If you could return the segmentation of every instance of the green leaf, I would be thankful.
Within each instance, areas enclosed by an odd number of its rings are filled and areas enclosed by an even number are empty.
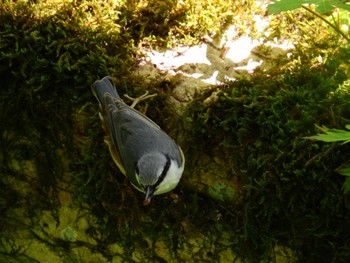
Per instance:
[[[350,192],[350,178],[346,178],[345,182],[344,183],[342,189],[343,187],[343,191],[345,195],[347,193]]]
[[[350,192],[350,165],[344,165],[336,169],[336,173],[337,172],[342,175],[347,177],[342,187],[343,189],[344,194]]]
[[[342,175],[345,176],[350,177],[350,165],[345,165],[341,167],[336,170],[336,172],[337,172]]]
[[[334,8],[338,8],[348,10],[350,10],[350,5],[345,4],[344,1],[338,0],[316,0],[309,2],[309,3],[317,5],[316,10],[318,13],[323,14],[330,13]]]
[[[320,127],[316,125],[317,128],[324,132],[323,134],[319,134],[312,136],[309,137],[305,137],[305,138],[313,140],[317,140],[327,142],[333,142],[342,141],[345,143],[346,143],[350,142],[350,131],[335,129],[329,129],[326,127]],[[346,125],[346,128],[349,129],[350,127],[350,125]]]
[[[275,0],[275,1],[268,5],[268,10],[269,14],[277,14],[284,11],[289,11],[294,10],[301,7],[303,5],[312,5],[312,4],[316,5],[316,11],[321,14],[325,14],[330,12],[336,7],[341,9],[350,10],[350,5],[344,3],[344,1],[338,0],[308,0],[310,1],[302,0],[297,0],[293,1],[289,0]]]
[[[301,5],[305,4],[307,2],[303,0],[289,1],[279,0],[277,0],[268,5],[268,13],[271,14],[277,14],[281,12],[294,10],[301,7]]]

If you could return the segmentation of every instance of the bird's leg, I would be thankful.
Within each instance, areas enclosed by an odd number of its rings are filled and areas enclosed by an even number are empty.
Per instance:
[[[130,100],[133,101],[130,107],[134,108],[139,102],[152,98],[157,96],[157,94],[154,94],[148,95],[149,92],[147,90],[144,94],[139,97],[135,98],[128,96],[130,95],[124,94],[124,98],[125,97]]]

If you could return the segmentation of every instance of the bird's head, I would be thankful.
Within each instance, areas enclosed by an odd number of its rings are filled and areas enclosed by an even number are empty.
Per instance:
[[[136,165],[136,177],[140,187],[143,192],[145,192],[146,196],[144,201],[144,205],[149,205],[154,194],[155,195],[165,193],[170,191],[175,188],[180,180],[184,168],[184,164],[179,164],[174,160],[166,154],[158,152],[152,152],[142,156],[139,160]]]

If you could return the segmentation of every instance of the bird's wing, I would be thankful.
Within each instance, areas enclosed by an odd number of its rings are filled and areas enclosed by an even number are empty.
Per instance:
[[[119,153],[121,162],[129,178],[135,186],[139,185],[137,181],[133,181],[134,176],[133,172],[137,162],[142,155],[148,152],[155,151],[167,153],[173,153],[172,159],[177,159],[180,154],[176,154],[180,151],[176,143],[150,119],[124,103],[120,100],[117,100],[107,93],[105,96],[105,104],[108,108],[106,110],[108,127],[110,131],[110,137],[118,153]],[[179,164],[182,160],[177,160]]]

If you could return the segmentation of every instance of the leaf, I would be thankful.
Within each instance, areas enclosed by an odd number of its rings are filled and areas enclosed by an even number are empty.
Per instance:
[[[306,1],[302,0],[291,1],[277,0],[268,5],[268,13],[271,14],[277,14],[281,12],[294,10],[301,7],[301,5],[305,4]]]
[[[336,169],[336,172],[340,174],[340,175],[347,176],[346,180],[345,181],[342,186],[344,194],[350,192],[350,165],[344,165]]]
[[[350,10],[350,5],[345,4],[344,1],[338,0],[317,0],[309,2],[312,4],[313,3],[317,5],[316,10],[318,13],[323,14],[330,13],[335,7],[338,8],[348,10]]]
[[[342,175],[345,176],[349,177],[350,179],[350,165],[345,165],[341,167],[340,166],[337,170],[336,168],[336,172],[337,172]]]
[[[343,191],[345,195],[347,193],[350,192],[350,178],[346,178],[345,182],[344,183],[342,189],[343,187]]]
[[[312,136],[308,137],[304,137],[307,139],[316,140],[327,142],[333,142],[342,141],[345,143],[346,143],[350,142],[350,131],[335,129],[330,129],[326,127],[315,126],[323,132],[325,132],[323,134],[319,134]],[[350,125],[346,125],[346,128],[349,129],[350,127]]]
[[[312,4],[316,5],[316,11],[321,14],[325,14],[330,12],[336,7],[341,9],[350,10],[350,5],[347,4],[340,0],[308,0],[310,1],[302,0],[297,0],[293,1],[289,0],[275,0],[274,2],[268,5],[268,13],[271,14],[277,14],[284,11],[289,11],[294,10],[301,7],[303,5],[312,5]]]

